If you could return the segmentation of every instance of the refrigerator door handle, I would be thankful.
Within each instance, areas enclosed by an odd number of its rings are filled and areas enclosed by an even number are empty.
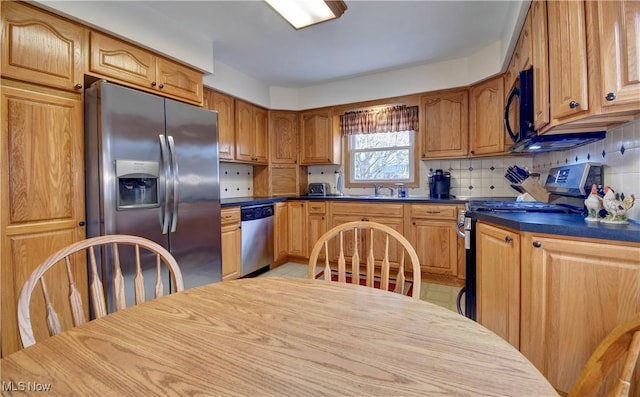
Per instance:
[[[173,205],[171,227],[171,232],[175,232],[177,227],[178,214],[179,190],[179,172],[177,156],[174,140],[173,136],[169,135],[168,137],[169,147],[171,155],[172,166],[173,172]]]
[[[167,234],[169,230],[170,214],[171,189],[170,182],[171,176],[170,172],[169,159],[169,155],[165,135],[160,133],[159,137],[161,150],[162,164],[163,171],[165,182],[165,196],[164,209],[161,213],[162,234]]]

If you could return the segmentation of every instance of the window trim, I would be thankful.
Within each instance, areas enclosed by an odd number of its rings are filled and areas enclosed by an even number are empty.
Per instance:
[[[410,148],[413,156],[413,171],[414,181],[412,182],[387,181],[377,182],[357,182],[352,180],[351,163],[350,135],[342,136],[341,139],[341,143],[343,150],[344,165],[345,185],[346,188],[373,188],[374,184],[395,188],[396,183],[402,183],[409,188],[415,188],[420,186],[419,181],[419,162],[420,160],[416,144],[419,140],[419,132],[414,130],[413,144]]]

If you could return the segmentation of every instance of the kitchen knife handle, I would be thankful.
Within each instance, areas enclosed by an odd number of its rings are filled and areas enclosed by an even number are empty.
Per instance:
[[[164,173],[165,183],[165,195],[164,210],[161,214],[162,234],[168,234],[170,215],[169,217],[170,205],[170,176],[169,157],[165,136],[164,134],[160,134],[159,136],[161,151],[162,164],[162,168]]]
[[[177,227],[178,213],[179,189],[179,173],[177,157],[174,140],[173,136],[168,135],[168,140],[171,158],[172,163],[173,175],[173,205],[171,227],[171,232],[175,232]]]

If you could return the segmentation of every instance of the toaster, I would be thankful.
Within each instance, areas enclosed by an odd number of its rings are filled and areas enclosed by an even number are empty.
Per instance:
[[[309,183],[308,186],[307,195],[312,196],[325,196],[330,194],[330,184],[328,183]]]

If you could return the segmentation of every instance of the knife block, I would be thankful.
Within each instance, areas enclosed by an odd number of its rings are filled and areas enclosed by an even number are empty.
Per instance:
[[[531,178],[527,178],[520,183],[511,185],[513,188],[521,193],[527,193],[531,195],[536,201],[547,203],[549,202],[550,193],[543,188],[537,181]]]

